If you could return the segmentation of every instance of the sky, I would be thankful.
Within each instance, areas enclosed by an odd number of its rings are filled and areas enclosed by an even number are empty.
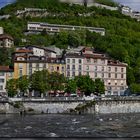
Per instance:
[[[115,1],[128,6],[131,8],[133,9],[131,10],[140,11],[140,0],[113,0]]]

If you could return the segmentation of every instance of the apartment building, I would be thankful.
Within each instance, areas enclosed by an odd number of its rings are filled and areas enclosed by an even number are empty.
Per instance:
[[[51,33],[58,33],[64,30],[68,31],[83,30],[90,30],[88,31],[93,32],[100,33],[103,37],[105,34],[105,30],[104,28],[90,27],[82,26],[66,25],[52,24],[40,22],[28,22],[27,25],[27,30],[30,32],[43,32],[41,31],[46,30],[46,32]]]
[[[47,60],[48,68],[47,68],[50,73],[53,72],[57,72],[64,75],[65,77],[66,75],[65,71],[66,71],[65,59],[64,59],[61,57],[57,57],[55,58],[47,58]]]
[[[15,71],[11,68],[8,67],[10,66],[0,66],[0,94],[5,94],[6,92],[6,83],[9,79],[13,78],[13,71]]]
[[[35,46],[27,46],[25,47],[19,48],[13,53],[14,71],[14,78],[18,78],[24,75],[30,75],[34,73],[36,71],[40,71],[44,69],[46,69],[50,72],[56,71],[60,73],[65,75],[65,59],[64,61],[61,57],[57,57],[55,52],[50,50],[48,50],[45,48],[43,48]]]
[[[123,63],[120,62],[115,60],[115,61],[108,57],[104,54],[98,53],[93,50],[93,48],[89,48],[85,47],[78,52],[80,53],[73,54],[75,53],[71,54],[70,53],[66,55],[66,76],[70,78],[74,78],[73,77],[81,74],[82,75],[88,75],[94,80],[97,78],[99,78],[103,80],[105,87],[105,94],[108,95],[118,95],[123,94],[126,89],[127,89],[126,76],[126,70],[127,64]],[[79,58],[81,61],[81,70],[80,72],[78,68],[79,66],[79,62],[78,64]],[[75,63],[76,62],[78,63]]]

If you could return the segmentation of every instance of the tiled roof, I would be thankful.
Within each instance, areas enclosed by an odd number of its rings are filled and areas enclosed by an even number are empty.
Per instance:
[[[14,40],[13,37],[7,34],[0,34],[0,39],[8,39],[6,38],[13,40]]]
[[[33,51],[26,49],[18,49],[20,50],[16,50],[15,53],[32,53]]]
[[[9,66],[0,66],[0,72],[12,72],[14,70],[10,68],[9,67]]]

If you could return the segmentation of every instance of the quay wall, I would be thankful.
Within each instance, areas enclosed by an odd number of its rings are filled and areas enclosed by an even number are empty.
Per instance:
[[[6,101],[0,101],[0,113],[19,113],[22,111],[24,111],[28,113],[39,113],[37,114],[44,113],[68,113],[72,112],[69,110],[76,110],[77,107],[85,105],[86,107],[81,108],[81,110],[77,110],[84,114],[96,114],[100,113],[104,114],[111,113],[140,113],[140,99],[135,99],[111,100],[97,100],[93,101],[77,100],[48,100],[44,99],[32,100],[26,99],[28,100],[18,99],[19,100],[12,98],[14,99],[9,99],[13,101],[12,102],[16,103],[20,103],[22,106],[18,108],[16,108]],[[93,102],[93,104],[89,104],[90,102]],[[89,105],[88,107],[88,103]]]
[[[100,113],[104,114],[115,113],[140,113],[140,100],[108,100],[104,101],[98,101],[95,103],[96,104],[92,106],[87,108],[86,112],[85,110],[84,112],[91,114],[92,113]]]

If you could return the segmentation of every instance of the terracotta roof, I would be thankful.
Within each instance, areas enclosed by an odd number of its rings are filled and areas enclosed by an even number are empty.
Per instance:
[[[14,70],[10,68],[9,67],[9,66],[0,66],[0,72],[12,72]]]
[[[0,34],[0,39],[8,39],[6,38],[13,40],[14,40],[13,37],[7,34]]]
[[[33,51],[26,49],[18,49],[20,50],[16,50],[15,53],[32,53]]]

